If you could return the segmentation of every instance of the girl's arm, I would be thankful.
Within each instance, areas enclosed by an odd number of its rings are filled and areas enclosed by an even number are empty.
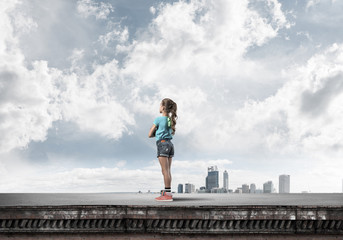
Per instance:
[[[156,130],[156,126],[157,125],[153,124],[149,132],[149,138],[155,137]]]

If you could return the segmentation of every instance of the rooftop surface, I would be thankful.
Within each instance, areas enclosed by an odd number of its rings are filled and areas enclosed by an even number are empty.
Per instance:
[[[136,193],[49,193],[0,193],[0,207],[13,206],[42,206],[83,205],[119,205],[154,206],[166,205],[175,206],[254,206],[258,205],[263,206],[269,205],[274,206],[339,206],[343,207],[343,193],[339,193],[325,194],[321,193],[299,194],[204,194],[173,194],[174,202],[158,202],[153,199],[159,194],[145,193],[140,194]]]

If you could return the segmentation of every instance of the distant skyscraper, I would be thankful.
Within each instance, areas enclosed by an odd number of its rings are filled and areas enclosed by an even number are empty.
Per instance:
[[[250,183],[250,193],[255,193],[256,191],[256,186],[253,182],[251,185]]]
[[[228,179],[228,172],[225,170],[223,174],[223,188],[226,190],[228,190],[229,186]]]
[[[243,184],[242,187],[242,193],[249,193],[249,185],[245,184]]]
[[[280,175],[279,178],[279,193],[290,193],[290,175]]]
[[[212,166],[208,168],[208,176],[206,178],[206,188],[209,192],[212,188],[218,188],[219,186],[219,173],[217,167],[218,166]]]
[[[183,184],[178,184],[178,193],[183,193]]]
[[[273,185],[272,181],[269,181],[263,184],[263,193],[272,193],[273,191]]]
[[[185,193],[193,193],[195,190],[195,186],[194,185],[190,183],[186,183],[185,186]]]

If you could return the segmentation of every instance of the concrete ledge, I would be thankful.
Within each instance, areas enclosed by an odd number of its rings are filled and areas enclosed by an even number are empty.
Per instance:
[[[173,202],[164,203],[153,201],[157,194],[124,194],[104,193],[102,194],[0,194],[0,239],[67,239],[98,239],[158,239],[168,237],[168,239],[184,239],[188,237],[195,239],[226,239],[230,238],[239,239],[343,239],[343,194],[240,194],[175,194]]]
[[[336,206],[237,206],[202,206],[198,207],[182,206],[113,206],[109,205],[99,206],[80,206],[70,205],[68,206],[24,206],[0,207],[0,233],[143,233],[204,234],[297,234],[314,234],[343,235],[343,208]]]

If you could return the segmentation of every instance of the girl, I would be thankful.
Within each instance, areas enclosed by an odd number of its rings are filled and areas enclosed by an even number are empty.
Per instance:
[[[171,190],[171,175],[170,171],[172,160],[173,155],[174,157],[174,147],[171,141],[172,137],[175,133],[175,128],[177,116],[177,104],[169,98],[162,99],[160,106],[160,112],[163,116],[158,117],[154,120],[153,124],[149,132],[149,138],[156,137],[157,152],[157,156],[159,160],[162,170],[162,172],[164,179],[165,190],[161,190],[161,196],[154,199],[158,201],[173,201]]]

